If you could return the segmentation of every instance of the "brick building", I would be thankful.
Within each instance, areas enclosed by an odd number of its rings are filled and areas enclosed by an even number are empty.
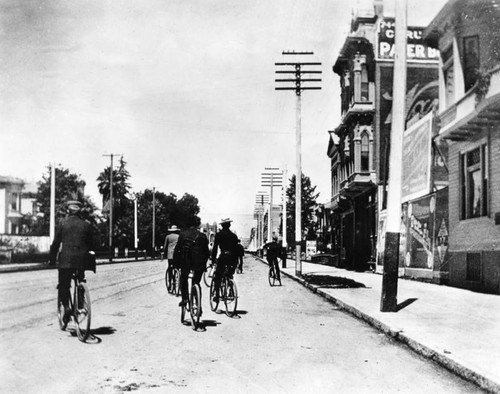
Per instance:
[[[449,224],[447,265],[449,270],[449,284],[454,286],[500,294],[500,167],[494,163],[500,162],[500,39],[500,0],[450,0],[438,13],[423,33],[426,43],[440,51],[439,97],[440,139],[448,141],[449,197]]]
[[[341,91],[341,122],[331,133],[327,152],[331,163],[332,199],[325,207],[330,213],[330,242],[336,264],[347,269],[364,270],[369,268],[380,252],[381,239],[384,233],[384,215],[386,207],[386,189],[388,174],[388,156],[390,144],[394,53],[394,18],[383,17],[382,1],[375,1],[372,9],[358,12],[352,19],[351,29],[332,70],[339,76]],[[423,43],[422,37],[423,27],[408,27],[408,65],[406,123],[407,127],[417,123],[437,107],[438,93],[438,52]],[[424,192],[412,198],[420,197],[433,191],[429,179]],[[429,162],[433,163],[434,149],[426,153]],[[411,275],[420,276],[420,271],[414,271]]]

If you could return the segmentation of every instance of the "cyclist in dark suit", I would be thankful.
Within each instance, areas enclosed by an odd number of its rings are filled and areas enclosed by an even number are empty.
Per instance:
[[[227,266],[230,271],[230,275],[233,275],[237,264],[238,254],[237,249],[238,241],[238,237],[229,229],[231,224],[232,220],[228,219],[223,219],[220,224],[222,228],[221,231],[217,232],[214,239],[214,244],[212,250],[212,256],[211,254],[212,261],[215,261],[217,254],[220,248],[220,253],[217,262],[217,267],[213,277],[216,294],[213,301],[218,302],[219,298],[219,290],[223,274]]]
[[[50,248],[50,264],[54,265],[59,251],[58,278],[58,290],[61,301],[65,309],[64,319],[68,321],[70,312],[69,307],[70,288],[72,275],[77,269],[81,280],[84,280],[84,265],[89,252],[94,249],[94,233],[92,225],[78,216],[81,209],[81,203],[77,201],[69,201],[67,204],[68,216],[61,225],[57,228],[53,242]]]
[[[273,235],[273,241],[265,244],[263,248],[267,251],[266,258],[270,267],[273,265],[275,270],[277,280],[280,281],[280,270],[279,265],[278,258],[282,256],[282,247],[278,243],[278,237],[275,235]]]

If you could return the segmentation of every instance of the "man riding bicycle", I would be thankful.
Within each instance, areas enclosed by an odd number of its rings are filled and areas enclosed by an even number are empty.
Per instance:
[[[220,224],[222,228],[221,231],[217,232],[214,239],[214,243],[211,256],[213,261],[215,261],[217,254],[220,248],[220,253],[217,262],[217,267],[213,277],[215,291],[214,302],[218,302],[220,293],[219,292],[222,276],[227,267],[231,276],[233,275],[237,264],[238,255],[237,251],[238,237],[229,229],[232,221],[228,218],[222,220]]]
[[[54,266],[59,252],[58,277],[58,291],[60,299],[65,310],[63,321],[68,322],[71,312],[69,306],[71,279],[74,272],[77,272],[80,280],[84,280],[84,269],[93,269],[95,273],[95,266],[91,268],[85,266],[88,257],[88,253],[94,249],[95,241],[94,231],[91,224],[81,218],[80,213],[82,205],[79,201],[68,201],[67,206],[68,212],[68,216],[59,228],[57,228],[53,242],[50,248],[50,264]],[[61,251],[59,250],[62,243]]]
[[[282,253],[282,247],[278,243],[278,237],[275,235],[273,235],[272,242],[266,243],[263,248],[267,251],[266,258],[268,262],[270,268],[274,267],[275,272],[277,280],[281,282],[280,275],[280,270],[278,261],[278,257],[280,257]]]
[[[180,233],[174,252],[174,256],[175,264],[180,266],[181,270],[180,284],[181,288],[181,295],[182,299],[178,306],[187,306],[189,295],[188,280],[191,269],[193,271],[192,284],[199,284],[204,271],[206,270],[206,262],[209,256],[208,241],[206,235],[199,231],[197,227],[199,224],[199,219],[195,217],[187,223],[189,227]]]

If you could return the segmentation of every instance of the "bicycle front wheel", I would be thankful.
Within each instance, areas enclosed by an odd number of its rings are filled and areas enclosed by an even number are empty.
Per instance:
[[[91,315],[91,304],[89,291],[87,285],[84,283],[80,283],[77,288],[77,290],[75,293],[74,316],[75,323],[77,335],[80,341],[85,342],[90,335]]]
[[[202,313],[201,298],[201,288],[199,284],[194,284],[191,289],[190,300],[190,313],[192,326],[193,330],[197,329],[199,325],[200,319]]]
[[[224,300],[226,312],[227,316],[231,317],[235,315],[237,310],[237,304],[238,296],[237,287],[235,281],[230,278],[225,279],[226,284],[224,287]]]

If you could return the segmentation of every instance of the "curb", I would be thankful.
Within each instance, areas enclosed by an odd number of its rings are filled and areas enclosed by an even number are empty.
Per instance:
[[[391,338],[407,346],[413,351],[418,354],[437,363],[454,374],[466,380],[474,383],[483,389],[491,393],[500,393],[500,384],[462,365],[456,361],[412,339],[398,330],[394,330],[390,326],[350,305],[325,292],[318,287],[309,283],[302,278],[297,277],[282,270],[282,274],[301,284],[308,289],[333,303],[341,309],[372,326]],[[259,257],[254,256],[263,263],[267,265],[266,261]]]

